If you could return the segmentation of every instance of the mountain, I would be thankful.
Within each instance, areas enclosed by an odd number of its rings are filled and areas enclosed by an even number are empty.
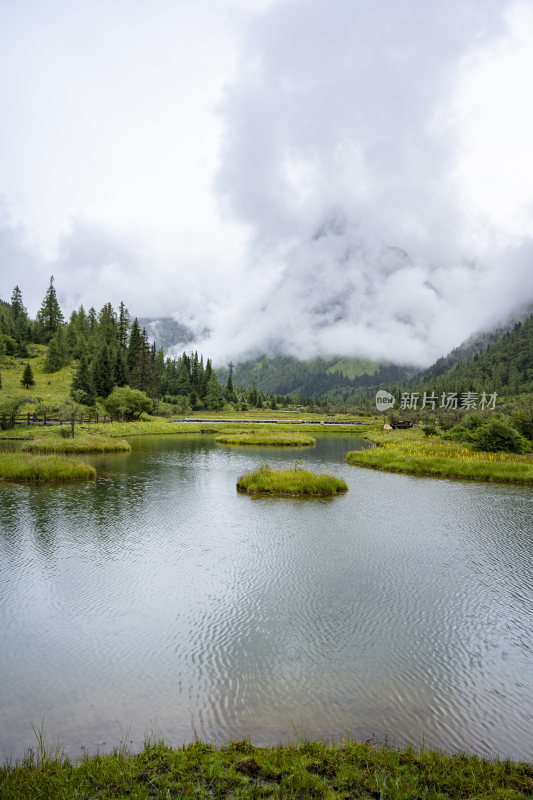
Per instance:
[[[192,341],[193,337],[192,331],[172,318],[166,317],[156,319],[152,318],[139,318],[138,322],[141,328],[146,328],[147,333],[151,342],[155,342],[157,349],[162,348],[165,350],[171,346],[185,347]]]
[[[382,364],[365,359],[340,357],[320,358],[304,361],[288,356],[263,357],[240,363],[234,367],[233,382],[236,386],[250,387],[254,381],[258,390],[266,393],[302,397],[345,401],[357,388],[370,386],[388,381],[398,381],[413,375],[413,368],[388,364]],[[222,382],[227,379],[227,369],[216,367],[217,374]]]
[[[444,359],[440,359],[430,368],[420,373],[412,379],[411,386],[419,388],[427,387],[441,391],[477,391],[496,392],[501,395],[512,395],[521,392],[533,392],[533,315],[520,322],[515,323],[511,330],[495,332],[487,335],[491,341],[481,349],[476,348],[473,356],[457,361],[458,354],[468,352],[468,344],[456,349]]]

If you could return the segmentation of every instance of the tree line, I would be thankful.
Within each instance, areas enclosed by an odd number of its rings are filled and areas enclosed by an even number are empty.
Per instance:
[[[30,318],[24,305],[21,290],[16,285],[11,297],[11,302],[0,301],[0,354],[29,358],[31,354],[30,344],[39,343],[48,345],[43,370],[48,373],[56,372],[73,360],[77,361],[70,390],[71,397],[76,402],[89,407],[94,406],[97,398],[105,400],[117,389],[126,387],[143,393],[153,400],[181,401],[182,408],[206,408],[215,410],[223,407],[227,399],[233,399],[234,393],[230,379],[223,391],[219,383],[211,361],[196,352],[175,358],[165,357],[163,350],[149,341],[146,330],[140,328],[137,318],[132,321],[128,310],[122,301],[116,310],[107,302],[98,312],[92,307],[87,312],[82,304],[66,321],[60,306],[52,277],[35,320]],[[22,382],[28,389],[34,382],[31,366],[28,362],[23,373]]]

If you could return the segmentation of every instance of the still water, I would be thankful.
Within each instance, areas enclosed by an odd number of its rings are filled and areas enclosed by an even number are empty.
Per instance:
[[[177,746],[197,736],[212,741],[249,737],[258,744],[304,736],[324,738],[346,735],[400,744],[407,742],[533,760],[533,493],[530,489],[393,475],[344,465],[345,452],[362,444],[352,437],[323,436],[312,449],[294,451],[220,446],[207,436],[132,438],[133,453],[91,458],[101,476],[93,483],[52,486],[0,486],[0,759],[19,757],[35,743],[30,723],[45,724],[48,741],[69,753],[111,749],[123,741],[136,748],[150,734]],[[301,459],[312,468],[329,470],[345,478],[350,492],[334,499],[252,498],[235,492],[237,476],[266,458],[277,466]]]

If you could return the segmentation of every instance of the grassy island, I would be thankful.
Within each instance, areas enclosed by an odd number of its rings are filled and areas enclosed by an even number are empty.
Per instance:
[[[90,465],[63,456],[45,455],[36,455],[15,453],[0,454],[0,480],[23,482],[53,482],[83,480],[95,478],[96,473],[95,468]]]
[[[63,454],[84,453],[90,453],[127,452],[131,450],[131,446],[126,440],[96,435],[91,436],[77,436],[73,438],[50,437],[24,443],[21,449],[23,452],[34,453],[59,453]]]
[[[200,798],[239,798],[243,800],[275,798],[314,798],[328,800],[380,798],[394,800],[413,800],[420,797],[429,800],[518,800],[533,796],[533,765],[508,761],[488,760],[462,753],[451,755],[424,749],[379,747],[343,739],[340,743],[306,742],[270,747],[255,747],[247,741],[236,742],[224,747],[216,747],[200,742],[172,750],[163,743],[147,743],[140,753],[131,755],[118,750],[108,755],[101,754],[83,758],[79,763],[41,755],[27,758],[22,765],[0,767],[0,794],[4,800],[25,800],[29,798],[53,798],[59,800],[75,798],[108,798],[108,800],[174,798],[193,800]]]
[[[300,496],[331,496],[347,491],[348,487],[344,480],[328,474],[317,474],[297,468],[285,470],[275,470],[268,465],[262,465],[256,472],[241,476],[237,483],[238,491],[250,494],[262,494]]]
[[[346,457],[347,464],[410,474],[419,475],[533,485],[533,457],[503,453],[495,453],[476,451],[467,444],[443,440],[436,437],[425,438],[420,433],[408,431],[395,431],[387,433],[373,436],[374,446],[366,450],[349,452]]]
[[[295,446],[313,446],[317,441],[310,435],[298,432],[267,429],[265,430],[260,430],[225,432],[217,436],[215,441],[222,444],[241,445],[274,446],[288,447]]]

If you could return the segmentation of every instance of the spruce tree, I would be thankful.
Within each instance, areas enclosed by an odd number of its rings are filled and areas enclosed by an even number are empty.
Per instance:
[[[142,346],[142,337],[137,318],[135,318],[131,328],[127,353],[128,371],[131,376],[136,368],[139,358]]]
[[[144,392],[150,396],[153,396],[153,370],[152,365],[151,350],[146,331],[144,328],[140,336],[140,346],[136,363],[130,371],[130,386]]]
[[[128,374],[127,359],[125,351],[120,347],[115,351],[114,368],[114,376],[115,386],[122,387],[128,384]]]
[[[84,351],[80,357],[77,368],[72,381],[70,392],[73,399],[86,405],[91,406],[95,404],[95,393],[92,382],[88,359]]]
[[[179,362],[175,383],[175,394],[177,395],[188,396],[191,392],[191,382],[186,358],[182,357]]]
[[[95,357],[91,366],[91,378],[95,393],[99,397],[107,397],[114,387],[113,364],[110,349],[107,344],[102,343]]]
[[[29,389],[30,387],[35,385],[35,382],[31,366],[28,362],[24,369],[23,374],[21,380],[21,384],[24,388]]]
[[[49,373],[55,372],[59,370],[69,362],[70,358],[65,332],[63,327],[59,327],[54,336],[50,339],[47,353],[43,369],[44,372]]]
[[[13,337],[19,345],[23,345],[30,340],[30,334],[31,326],[26,309],[23,304],[22,294],[17,284],[14,289],[12,294],[10,307],[11,325],[11,329]]]
[[[205,398],[205,404],[207,409],[212,410],[219,410],[223,408],[224,404],[224,399],[221,387],[214,371],[213,371],[210,376]]]
[[[130,315],[122,300],[119,307],[118,330],[118,342],[120,347],[125,350],[128,344],[128,333],[130,325]]]
[[[53,283],[55,279],[51,275],[50,283],[37,316],[37,329],[40,341],[48,344],[63,322],[63,315],[57,299],[55,289]]]

